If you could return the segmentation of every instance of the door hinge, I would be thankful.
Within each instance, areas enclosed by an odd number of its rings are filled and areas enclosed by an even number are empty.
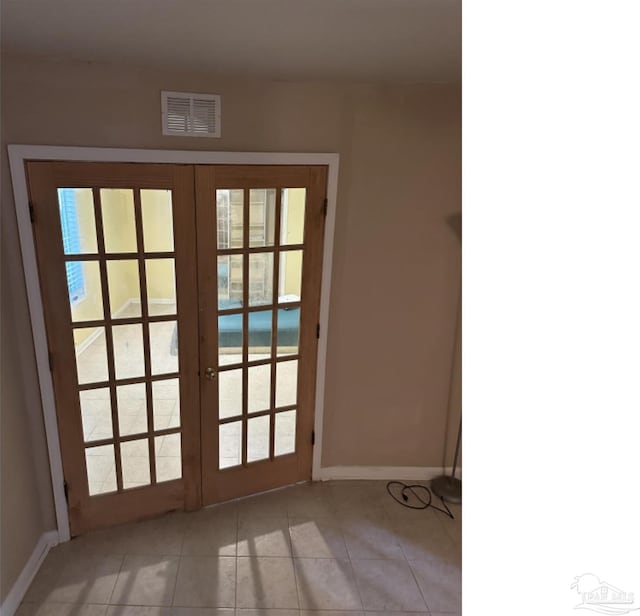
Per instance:
[[[32,202],[29,202],[29,213],[30,221],[32,224],[35,223],[35,210],[34,206]]]
[[[323,214],[325,218],[327,216],[328,206],[328,200],[325,196],[323,203]]]
[[[316,338],[319,339],[320,333],[320,325],[318,322],[316,330]]]
[[[313,430],[311,436],[311,442],[312,446],[315,445],[315,430]]]
[[[63,484],[65,499],[68,505],[69,500],[68,497],[68,484],[66,480],[65,479]]]

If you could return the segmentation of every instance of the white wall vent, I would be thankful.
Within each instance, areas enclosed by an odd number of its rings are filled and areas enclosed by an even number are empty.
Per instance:
[[[210,137],[220,137],[220,95],[162,91],[161,95],[162,113],[162,135],[168,135]]]

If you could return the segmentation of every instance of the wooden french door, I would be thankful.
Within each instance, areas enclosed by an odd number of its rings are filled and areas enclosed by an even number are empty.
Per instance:
[[[34,161],[26,166],[72,535],[177,509],[189,509],[310,478],[326,173],[325,166],[202,166],[159,164],[78,163]]]
[[[203,501],[206,505],[311,478],[314,397],[326,183],[326,166],[199,166],[195,168],[198,238],[200,335],[202,478]]]
[[[193,167],[176,165],[28,162],[27,169],[33,224],[48,340],[71,531],[73,536],[94,528],[147,517],[171,510],[201,506],[198,378],[197,287],[194,230],[195,221]]]

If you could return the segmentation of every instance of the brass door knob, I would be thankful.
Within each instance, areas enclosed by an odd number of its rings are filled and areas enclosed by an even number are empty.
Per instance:
[[[209,367],[205,369],[205,378],[209,380],[215,380],[217,376],[217,374],[214,370],[214,369]]]

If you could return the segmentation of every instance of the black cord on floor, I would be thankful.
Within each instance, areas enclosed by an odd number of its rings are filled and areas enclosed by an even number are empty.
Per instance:
[[[420,484],[408,484],[398,481],[389,481],[386,487],[388,492],[396,502],[407,508],[416,509],[426,509],[430,507],[446,515],[454,520],[454,515],[448,507],[445,501],[439,497],[445,509],[442,509],[432,503],[432,492],[428,487]],[[424,500],[416,491],[416,489],[424,490],[429,500]],[[409,504],[409,493],[411,493],[420,504]],[[403,486],[398,495],[392,491],[392,486]]]

